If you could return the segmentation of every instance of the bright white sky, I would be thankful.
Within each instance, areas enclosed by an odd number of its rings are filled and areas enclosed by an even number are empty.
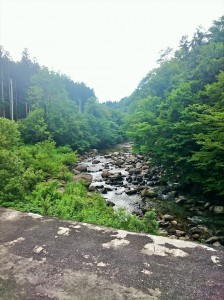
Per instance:
[[[217,19],[224,14],[224,0],[218,0],[0,0],[0,43],[11,55],[14,60],[20,60],[22,51],[26,46],[32,57],[36,57],[40,65],[44,65],[54,70],[70,76],[74,81],[85,82],[89,87],[93,88],[99,101],[118,100],[132,93],[140,81],[156,64],[160,51],[169,47],[176,49],[182,36],[188,34],[190,38],[200,24],[206,29],[212,25],[212,21]]]

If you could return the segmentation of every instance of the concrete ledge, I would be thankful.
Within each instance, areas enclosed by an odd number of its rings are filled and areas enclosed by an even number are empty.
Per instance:
[[[35,214],[18,212],[10,209],[0,208],[0,299],[5,300],[19,299],[24,300],[33,299],[98,300],[102,299],[109,300],[143,299],[152,300],[162,299],[167,300],[224,300],[224,253],[220,250],[190,242],[143,234],[139,234],[81,223],[61,220],[56,218],[44,217]]]

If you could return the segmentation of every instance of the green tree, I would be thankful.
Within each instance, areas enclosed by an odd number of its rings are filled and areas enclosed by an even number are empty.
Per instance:
[[[222,173],[223,165],[223,140],[224,124],[223,120],[224,88],[224,78],[223,69],[224,59],[223,55],[224,47],[220,39],[223,35],[223,17],[215,22],[208,33],[204,32],[201,28],[197,29],[191,41],[183,37],[180,44],[180,49],[176,51],[173,57],[166,56],[169,51],[162,54],[159,67],[148,74],[140,83],[136,91],[125,102],[130,104],[128,109],[129,115],[126,119],[125,128],[130,139],[134,141],[134,147],[136,151],[150,154],[155,164],[162,165],[166,176],[190,188],[197,184],[198,191],[224,196],[224,186]]]
[[[16,122],[8,120],[9,119],[4,118],[0,118],[0,149],[7,149],[9,150],[15,147],[17,147],[20,141],[20,134],[18,130],[18,126],[17,126]]]
[[[45,122],[43,109],[37,109],[35,110],[30,112],[30,113],[27,118],[20,120],[18,124],[19,124],[19,130],[21,134],[22,138],[25,143],[29,143],[34,144],[51,138],[51,135],[48,129],[47,123]]]

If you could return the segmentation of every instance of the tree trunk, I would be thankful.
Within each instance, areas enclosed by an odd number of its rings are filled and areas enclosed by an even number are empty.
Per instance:
[[[2,65],[1,68],[1,75],[0,73],[1,81],[1,99],[0,112],[0,116],[5,117],[5,107],[4,92],[4,87],[3,76]]]
[[[9,83],[10,97],[10,119],[13,120],[14,120],[14,111],[13,104],[14,106],[13,99],[13,83],[11,78]]]

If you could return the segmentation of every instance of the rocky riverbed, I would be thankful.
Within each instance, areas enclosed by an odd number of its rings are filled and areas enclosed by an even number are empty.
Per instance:
[[[90,192],[96,191],[102,194],[107,204],[114,207],[114,209],[124,208],[130,213],[135,214],[141,218],[147,211],[153,209],[157,213],[160,233],[161,235],[176,239],[185,240],[193,240],[212,244],[217,247],[224,245],[224,206],[212,205],[205,200],[179,194],[177,184],[171,184],[162,180],[161,175],[161,168],[150,165],[150,159],[141,155],[135,155],[131,153],[131,144],[120,145],[117,149],[99,153],[95,150],[89,154],[81,158],[79,164],[74,170],[76,180],[84,179]]]

